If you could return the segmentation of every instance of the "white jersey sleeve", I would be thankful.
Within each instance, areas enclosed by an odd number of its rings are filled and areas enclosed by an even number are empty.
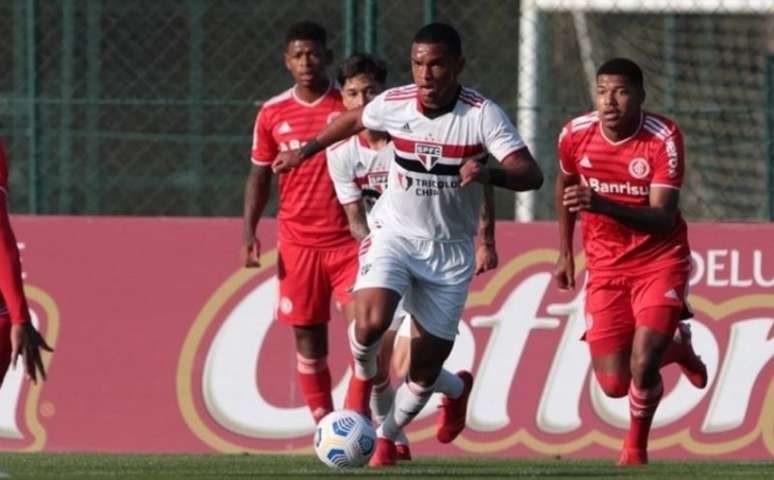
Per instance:
[[[362,192],[356,181],[356,175],[353,163],[357,158],[350,152],[351,140],[347,140],[331,146],[326,150],[326,157],[329,174],[333,182],[337,197],[341,204],[348,204],[359,200],[362,196]]]
[[[482,136],[484,140],[487,151],[499,161],[501,161],[508,155],[513,152],[521,149],[526,146],[521,137],[503,110],[496,104],[490,101],[486,101],[483,105],[481,114],[482,120],[481,119]]]
[[[384,118],[385,98],[386,94],[391,91],[387,91],[383,92],[366,105],[362,113],[361,120],[366,129],[378,131],[387,131],[387,125]]]

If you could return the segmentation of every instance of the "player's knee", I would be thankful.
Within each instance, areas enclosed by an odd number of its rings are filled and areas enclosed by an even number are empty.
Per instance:
[[[628,374],[622,373],[615,373],[595,372],[595,375],[600,386],[605,394],[609,397],[618,398],[626,396],[628,392],[631,378]]]
[[[633,352],[631,357],[630,364],[631,375],[638,384],[650,376],[658,374],[658,358],[650,352]]]

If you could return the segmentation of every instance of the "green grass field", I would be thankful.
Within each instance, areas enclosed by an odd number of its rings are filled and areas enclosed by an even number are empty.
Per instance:
[[[274,478],[280,479],[333,477],[438,478],[609,479],[656,479],[679,478],[687,480],[716,479],[774,479],[774,462],[691,462],[657,461],[644,468],[622,469],[612,465],[613,461],[525,460],[424,458],[401,464],[394,468],[374,471],[370,469],[334,470],[327,468],[312,456],[242,455],[138,455],[72,454],[29,454],[1,453],[0,458],[0,478],[25,479],[142,479],[155,480],[182,479],[223,479]]]

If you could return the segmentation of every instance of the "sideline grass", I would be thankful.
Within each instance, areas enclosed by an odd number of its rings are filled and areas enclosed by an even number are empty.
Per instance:
[[[670,479],[674,478],[713,479],[774,479],[774,462],[697,462],[657,461],[644,468],[622,469],[613,465],[613,460],[543,460],[460,458],[423,458],[401,464],[394,468],[379,470],[365,469],[331,470],[312,456],[268,455],[118,455],[96,454],[34,454],[0,453],[0,471],[12,479],[126,479],[137,480],[277,478],[282,479],[301,479],[338,477],[407,478],[465,478],[582,479]]]

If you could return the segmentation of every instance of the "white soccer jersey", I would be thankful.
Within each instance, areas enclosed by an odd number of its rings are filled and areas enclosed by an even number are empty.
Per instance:
[[[372,212],[375,222],[405,237],[443,241],[469,240],[475,235],[483,193],[482,186],[477,183],[460,188],[459,168],[465,160],[483,160],[488,153],[500,161],[513,152],[526,146],[505,113],[497,105],[470,89],[462,87],[453,110],[432,119],[423,115],[415,84],[385,91],[366,106],[361,117],[365,128],[388,132],[392,137],[396,156],[390,167],[387,188]]]
[[[392,161],[393,151],[390,143],[378,151],[372,149],[368,143],[357,134],[348,139],[328,148],[326,154],[329,173],[333,181],[338,199],[341,204],[347,204],[364,199],[367,212],[370,212],[374,204],[387,187],[387,182],[389,166]]]

